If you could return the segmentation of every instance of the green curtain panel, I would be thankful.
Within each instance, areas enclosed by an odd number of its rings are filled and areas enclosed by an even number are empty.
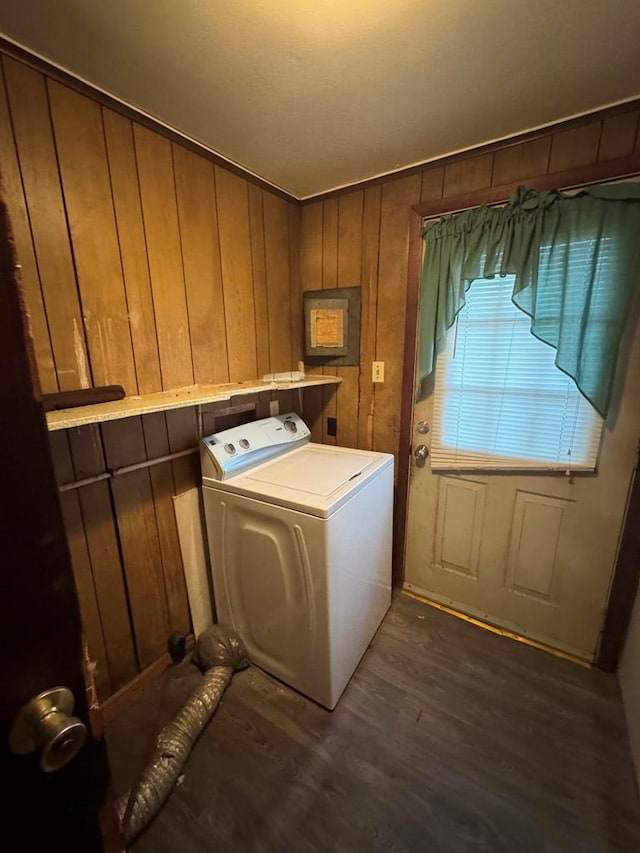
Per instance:
[[[579,389],[604,418],[607,413],[621,336],[635,287],[640,286],[640,185],[628,183],[589,188],[572,197],[556,191],[540,192],[520,187],[503,208],[482,206],[427,223],[423,231],[425,249],[421,283],[418,362],[418,400],[425,395],[425,381],[433,369],[437,347],[464,304],[466,292],[474,279],[515,274],[512,301],[531,318],[531,333],[557,350],[555,364],[574,379]]]

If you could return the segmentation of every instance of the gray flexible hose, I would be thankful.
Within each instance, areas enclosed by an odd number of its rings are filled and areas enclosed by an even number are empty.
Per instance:
[[[230,629],[215,626],[200,636],[194,652],[194,661],[207,670],[184,706],[170,723],[163,727],[156,739],[155,746],[141,777],[130,793],[118,799],[116,808],[125,840],[128,844],[143,831],[163,806],[174,786],[198,737],[213,715],[235,671],[249,664],[242,642]]]

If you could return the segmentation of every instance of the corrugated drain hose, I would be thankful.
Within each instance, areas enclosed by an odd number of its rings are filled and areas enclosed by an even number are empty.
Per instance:
[[[174,786],[198,737],[214,713],[235,671],[246,667],[250,663],[242,641],[229,626],[215,625],[200,635],[193,652],[193,660],[203,671],[203,676],[184,706],[170,723],[164,726],[158,735],[147,764],[137,783],[129,793],[118,799],[116,807],[125,841],[129,843],[143,831],[163,806]]]

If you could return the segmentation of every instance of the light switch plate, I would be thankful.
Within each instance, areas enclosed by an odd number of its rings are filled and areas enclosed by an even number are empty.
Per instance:
[[[384,383],[384,361],[373,361],[372,364],[372,383]]]

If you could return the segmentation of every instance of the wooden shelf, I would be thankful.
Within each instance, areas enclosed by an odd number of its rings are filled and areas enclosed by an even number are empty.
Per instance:
[[[139,396],[126,397],[121,400],[50,412],[46,416],[49,431],[60,430],[167,410],[222,401],[228,401],[237,396],[269,391],[300,389],[317,386],[336,385],[343,381],[337,376],[311,376],[299,381],[287,381],[267,382],[259,380],[217,385],[193,386]]]

